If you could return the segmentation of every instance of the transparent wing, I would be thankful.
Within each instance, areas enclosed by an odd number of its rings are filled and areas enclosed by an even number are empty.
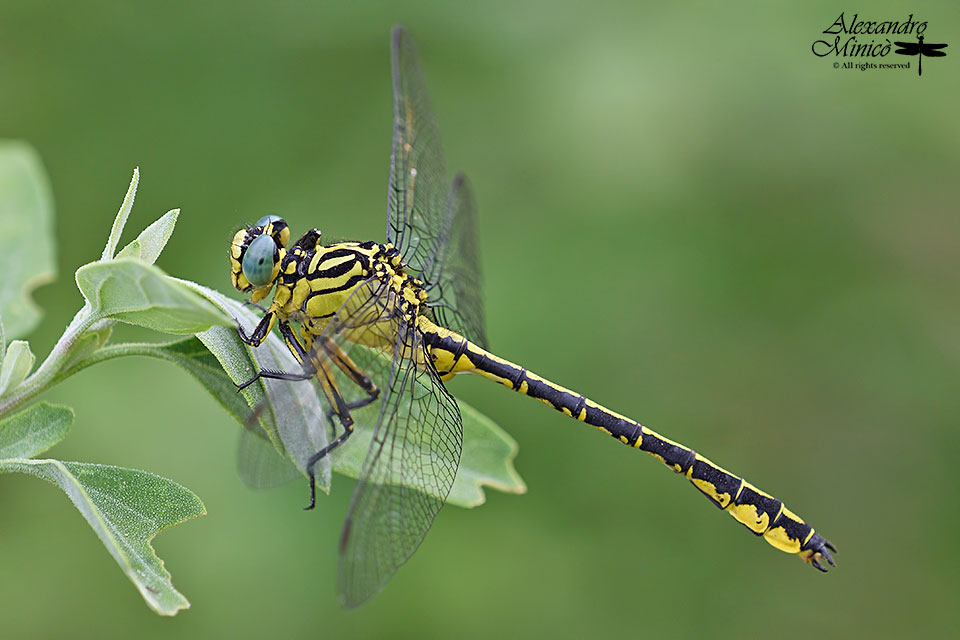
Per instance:
[[[394,130],[388,198],[387,240],[399,249],[406,264],[425,283],[430,295],[429,304],[444,325],[486,347],[480,275],[472,198],[466,180],[460,175],[449,188],[441,141],[412,38],[400,27],[394,27],[391,48],[394,101]]]
[[[303,479],[302,474],[292,462],[277,451],[267,437],[249,429],[243,429],[240,433],[238,444],[237,459],[237,469],[242,479],[249,487],[257,489],[266,489],[278,487],[297,479]]]
[[[349,462],[362,446],[367,451],[358,466],[358,481],[341,537],[340,594],[346,606],[356,606],[375,594],[418,547],[446,499],[456,477],[462,445],[462,424],[459,409],[439,378],[413,319],[407,321],[398,307],[397,295],[387,284],[373,278],[359,287],[340,309],[311,348],[311,359],[320,361],[347,404],[362,405],[350,410],[355,423],[355,434],[334,454]],[[381,390],[378,400],[369,403],[369,395],[346,372],[332,361],[338,351],[360,369]]]
[[[342,533],[339,585],[342,600],[347,607],[357,606],[379,591],[400,566],[415,552],[445,501],[456,476],[462,445],[462,425],[459,409],[432,366],[417,330],[401,322],[397,324],[398,335],[389,382],[380,409],[380,415]]]
[[[394,109],[394,130],[388,198],[388,216],[387,239],[400,250],[405,262],[421,274],[428,263],[432,262],[438,250],[440,225],[446,197],[447,177],[441,142],[413,40],[402,27],[394,27],[391,40],[391,54]]]

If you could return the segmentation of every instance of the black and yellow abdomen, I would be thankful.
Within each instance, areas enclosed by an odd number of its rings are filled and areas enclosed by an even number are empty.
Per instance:
[[[535,398],[573,418],[597,428],[627,445],[648,453],[685,477],[716,506],[726,511],[739,522],[780,550],[797,555],[824,571],[817,561],[822,557],[832,564],[829,552],[833,547],[800,518],[785,507],[780,500],[760,490],[740,477],[729,472],[687,447],[664,437],[633,420],[610,410],[582,395],[542,378],[520,366],[491,354],[463,337],[421,317],[420,328],[436,368],[445,380],[459,373],[474,373],[497,382],[527,396]]]

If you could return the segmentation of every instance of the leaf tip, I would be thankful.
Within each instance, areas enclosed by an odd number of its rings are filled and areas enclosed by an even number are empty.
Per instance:
[[[130,183],[120,208],[116,216],[106,245],[102,253],[101,260],[105,261],[113,259],[115,253],[123,230],[134,203],[140,177],[139,166],[135,166]]]

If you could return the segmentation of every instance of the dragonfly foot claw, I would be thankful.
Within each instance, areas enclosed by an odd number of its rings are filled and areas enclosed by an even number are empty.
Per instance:
[[[810,554],[808,560],[812,566],[822,572],[828,572],[827,568],[818,561],[824,560],[832,567],[836,566],[835,562],[830,552],[837,552],[836,547],[829,541],[818,534],[814,533],[812,538],[804,545],[806,549],[810,550]]]

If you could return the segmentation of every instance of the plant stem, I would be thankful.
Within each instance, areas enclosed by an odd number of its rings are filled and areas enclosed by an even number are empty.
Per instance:
[[[89,305],[85,305],[75,316],[52,349],[50,353],[37,370],[19,385],[13,394],[6,398],[0,400],[0,416],[4,415],[46,389],[56,377],[73,347],[86,330],[98,319]]]

